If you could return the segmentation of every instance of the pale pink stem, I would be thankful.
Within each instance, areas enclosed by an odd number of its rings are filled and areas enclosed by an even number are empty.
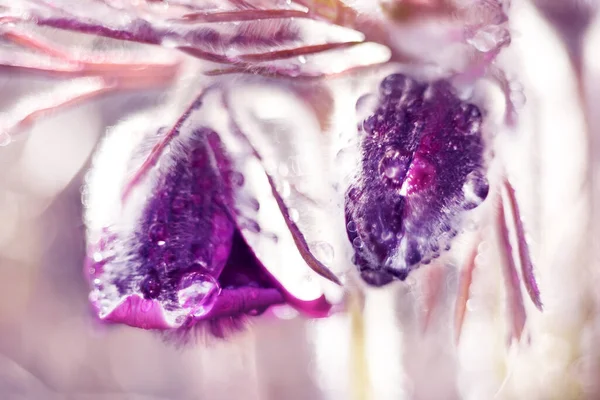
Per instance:
[[[300,71],[290,69],[260,66],[245,67],[237,66],[226,68],[216,69],[205,72],[205,75],[210,76],[215,76],[239,73],[246,73],[251,72],[255,75],[288,79],[301,80],[318,80],[326,78],[334,78],[355,73],[372,70],[372,69],[387,63],[387,61],[383,62],[379,62],[368,65],[362,65],[353,67],[334,73],[321,72],[315,73],[307,73]]]
[[[17,65],[16,67],[29,68],[39,72],[62,73],[77,73],[81,76],[109,75],[114,78],[127,78],[134,77],[139,80],[141,74],[156,78],[169,78],[175,75],[180,63],[157,64],[135,63],[114,63],[98,62],[88,58],[74,58],[44,42],[12,31],[11,35],[5,37],[23,45],[41,51],[73,65],[72,67],[53,68],[42,65]],[[252,67],[247,63],[254,62],[274,61],[304,55],[316,54],[330,50],[347,48],[363,43],[361,42],[342,42],[308,46],[271,52],[242,55],[234,58],[188,46],[179,46],[175,49],[200,59],[216,63],[236,65],[230,69],[221,69],[219,73],[207,73],[211,75],[215,75],[242,72],[246,72]],[[296,77],[295,71],[280,68],[275,70],[271,67],[264,67],[277,75]],[[262,69],[258,66],[257,71]],[[15,65],[4,65],[10,67]]]
[[[39,51],[52,57],[58,58],[65,61],[71,61],[68,53],[39,39],[32,36],[32,35],[19,32],[13,29],[0,31],[0,37],[1,37],[23,47]]]
[[[467,305],[470,295],[470,290],[472,283],[473,275],[476,265],[476,258],[478,254],[478,247],[481,242],[481,235],[477,234],[473,247],[470,252],[465,265],[462,269],[460,273],[458,288],[458,292],[456,300],[454,317],[455,329],[455,341],[457,345],[459,343],[466,314]]]
[[[507,300],[507,306],[511,327],[511,337],[520,340],[526,321],[526,313],[520,287],[520,282],[515,263],[510,242],[509,230],[506,222],[505,209],[501,194],[498,210],[498,218],[497,223],[499,231],[499,238],[501,246],[500,250],[501,264],[503,268]]]
[[[515,226],[519,256],[520,260],[522,275],[524,280],[525,286],[532,301],[539,310],[543,311],[543,305],[541,300],[540,293],[535,276],[533,263],[531,259],[529,248],[525,235],[525,231],[516,197],[515,190],[507,179],[505,179],[504,184],[508,197],[508,201],[513,212],[513,222]]]
[[[118,90],[118,88],[114,86],[103,86],[85,93],[72,96],[71,98],[60,100],[53,104],[43,107],[37,108],[28,113],[11,126],[7,127],[0,133],[8,135],[9,137],[19,130],[24,128],[39,119],[54,112],[82,103],[86,101],[104,94]]]
[[[390,46],[390,39],[389,34],[379,21],[368,18],[339,1],[335,1],[332,6],[328,5],[324,7],[309,8],[309,18],[325,21],[332,24],[357,30],[365,35],[366,40],[385,45],[391,50],[393,61],[407,61],[406,57],[396,51],[394,46]],[[108,27],[96,22],[83,22],[76,19],[61,17],[49,18],[41,14],[33,14],[29,18],[40,26],[49,26],[57,29],[89,33],[99,36],[140,43],[159,45],[164,32],[159,28],[148,24],[142,29],[129,31],[124,29]],[[178,48],[201,59],[231,64],[237,61],[222,55],[195,48],[195,51],[183,44]],[[10,22],[24,21],[16,16],[8,16]],[[242,70],[246,71],[246,66],[242,66]],[[250,12],[250,9],[243,12]]]
[[[273,61],[306,55],[312,55],[332,50],[348,48],[364,43],[360,41],[354,41],[350,42],[346,42],[330,43],[315,45],[304,46],[299,48],[287,49],[262,53],[240,55],[239,59],[243,61],[252,62],[258,62]]]
[[[125,90],[145,89],[153,87],[159,82],[145,76],[141,76],[139,80],[131,79],[124,81],[117,81],[110,83],[104,82],[98,87],[83,93],[79,93],[65,99],[60,99],[53,103],[42,107],[36,106],[17,121],[4,129],[1,133],[10,136],[39,119],[54,112],[63,110],[68,108],[109,93]]]
[[[198,23],[229,22],[239,22],[272,19],[297,18],[310,18],[310,15],[306,11],[287,9],[271,9],[267,10],[256,9],[254,10],[228,11],[220,12],[199,12],[189,13],[184,15],[175,21],[181,22]]]
[[[235,57],[230,57],[190,46],[179,46],[175,48],[194,57],[204,60],[217,63],[234,65],[234,67],[227,69],[221,69],[219,74],[243,72],[251,71],[260,74],[262,69],[268,70],[270,73],[261,75],[279,75],[297,78],[298,71],[291,69],[272,67],[274,66],[262,67],[256,67],[250,63],[261,62],[274,61],[301,56],[317,54],[333,50],[352,47],[364,43],[355,41],[351,42],[346,42],[330,43],[306,46],[290,49],[251,54],[241,54]],[[209,71],[207,75],[219,75],[213,71]]]
[[[162,64],[134,63],[109,63],[102,61],[95,61],[92,56],[74,57],[67,52],[30,34],[26,34],[13,29],[0,33],[3,37],[23,47],[38,51],[72,65],[72,67],[54,69],[42,66],[30,65],[15,66],[11,65],[6,66],[13,67],[29,68],[42,72],[55,72],[61,74],[73,73],[82,76],[103,76],[108,78],[117,79],[135,80],[133,87],[139,86],[139,82],[146,81],[151,85],[167,83],[175,76],[179,66],[179,62]],[[121,84],[127,86],[127,81]]]

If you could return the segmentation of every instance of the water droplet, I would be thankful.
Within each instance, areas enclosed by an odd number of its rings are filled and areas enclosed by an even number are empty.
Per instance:
[[[307,61],[305,56],[302,55],[298,57],[298,61],[302,64],[305,64]]]
[[[348,192],[347,197],[351,200],[355,202],[360,198],[362,194],[360,190],[355,187],[352,187]]]
[[[370,233],[374,236],[380,236],[382,232],[382,226],[378,223],[372,223],[371,226]]]
[[[281,184],[280,192],[280,196],[283,198],[287,198],[290,196],[291,192],[291,187],[288,181],[284,180]]]
[[[165,241],[167,234],[165,225],[161,223],[155,223],[150,226],[148,234],[150,239],[155,242]]]
[[[357,232],[357,228],[355,222],[353,221],[351,221],[347,223],[347,230],[350,232]]]
[[[401,185],[406,174],[410,161],[410,157],[406,154],[404,154],[394,148],[389,148],[385,153],[379,164],[379,171],[383,179],[395,185]]]
[[[273,314],[280,319],[286,320],[290,320],[295,318],[299,316],[299,312],[290,306],[286,305],[283,305],[279,306],[274,306],[273,309]]]
[[[320,241],[318,242],[314,242],[309,245],[315,257],[325,265],[333,263],[335,253],[333,247],[328,243],[324,241]]]
[[[354,248],[355,247],[359,249],[363,247],[363,241],[358,237],[356,237],[353,241]]]
[[[478,107],[472,104],[468,103],[463,103],[460,107],[458,112],[454,118],[454,123],[457,130],[466,134],[475,134],[479,132],[482,121],[482,116],[480,111]]]
[[[371,135],[376,134],[375,128],[377,120],[375,115],[371,115],[371,116],[366,117],[362,123],[362,128],[367,134]]]
[[[250,220],[245,223],[245,227],[250,231],[254,233],[258,233],[262,230],[261,229],[259,225],[256,221],[252,220]]]
[[[481,52],[488,52],[498,48],[506,43],[510,40],[510,35],[507,29],[497,25],[491,25],[477,31],[473,37],[466,41]]]
[[[0,135],[0,147],[8,146],[12,141],[12,140],[11,136],[7,133],[5,132],[1,132]]]
[[[363,96],[359,98],[356,104],[356,116],[359,122],[364,126],[364,122],[366,118],[373,114],[377,108],[378,104],[378,100],[377,96],[370,94]]]
[[[406,245],[404,256],[405,261],[408,266],[416,265],[421,261],[422,257],[421,253],[419,250],[417,242],[413,241],[409,241]]]
[[[104,258],[102,253],[100,252],[94,252],[93,255],[93,259],[95,262],[99,262],[103,261]]]
[[[231,173],[230,178],[232,185],[239,187],[243,186],[245,181],[243,174],[239,172],[235,171]]]
[[[525,94],[521,91],[512,91],[510,94],[510,100],[514,107],[518,109],[523,107],[526,103],[526,98]]]
[[[204,316],[213,308],[220,293],[221,289],[215,278],[210,275],[197,272],[192,272],[187,274],[181,279],[178,292],[177,293],[179,306],[186,311],[189,316],[198,317]]]
[[[88,297],[89,301],[93,303],[94,303],[99,300],[99,296],[98,291],[94,290],[95,291],[91,291]]]
[[[153,299],[158,297],[161,291],[162,286],[160,281],[155,275],[150,275],[143,280],[140,286],[140,290],[146,299]]]
[[[252,198],[248,200],[249,207],[255,211],[259,211],[260,207],[260,205],[257,199],[253,198]]]
[[[288,211],[290,220],[293,222],[298,222],[299,218],[299,214],[298,210],[294,209],[295,208],[290,208]]]
[[[246,312],[247,315],[252,316],[258,316],[263,314],[268,308],[269,307],[262,307],[258,308],[252,309]]]
[[[393,74],[388,76],[381,82],[380,87],[380,91],[383,95],[387,96],[394,95],[398,96],[402,94],[407,86],[411,83],[409,78],[402,74]]]
[[[467,175],[463,188],[464,198],[465,202],[463,206],[464,209],[472,209],[478,206],[486,199],[489,192],[489,185],[486,178],[478,171],[473,171]]]
[[[388,230],[384,230],[381,235],[381,239],[384,241],[386,241],[391,240],[394,236],[393,232]]]
[[[289,174],[289,167],[285,163],[281,163],[278,168],[278,172],[281,177],[287,177]]]

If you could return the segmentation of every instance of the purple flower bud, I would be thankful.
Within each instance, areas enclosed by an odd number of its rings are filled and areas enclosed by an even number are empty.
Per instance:
[[[126,125],[107,138],[99,153],[87,183],[87,220],[90,246],[86,269],[92,288],[90,299],[101,319],[149,329],[191,328],[199,321],[210,321],[210,331],[217,336],[222,336],[228,329],[217,322],[231,323],[233,319],[259,315],[272,305],[286,302],[315,316],[327,315],[331,305],[322,297],[306,301],[294,297],[256,258],[238,230],[245,219],[236,211],[237,193],[244,186],[245,176],[235,169],[217,133],[207,128],[176,127],[177,135],[162,152],[157,163],[131,185],[126,197],[122,197],[123,187],[130,187],[132,172],[139,172],[140,160],[145,161],[164,133],[147,134],[148,130],[128,131],[132,126]],[[189,115],[184,115],[180,120],[185,121]],[[187,113],[195,112],[195,105]]]
[[[464,211],[477,207],[487,196],[489,188],[486,178],[483,156],[484,148],[481,133],[482,116],[478,108],[459,99],[446,81],[429,83],[419,82],[401,73],[387,76],[380,84],[379,102],[374,112],[366,118],[363,125],[365,131],[360,143],[362,160],[358,177],[347,193],[345,205],[348,237],[355,247],[355,261],[365,282],[377,286],[385,285],[395,278],[404,280],[410,271],[440,256],[440,249],[449,249]]]

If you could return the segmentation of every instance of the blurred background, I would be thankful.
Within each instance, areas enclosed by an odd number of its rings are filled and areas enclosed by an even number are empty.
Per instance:
[[[0,399],[263,399],[432,399],[600,399],[600,319],[596,238],[595,196],[591,184],[599,157],[600,114],[595,113],[600,97],[600,25],[595,21],[592,2],[539,2],[539,10],[527,2],[514,2],[511,17],[513,40],[507,66],[522,83],[527,100],[520,109],[518,130],[502,139],[498,149],[514,179],[528,232],[546,309],[540,314],[528,303],[527,340],[508,349],[500,272],[486,256],[486,245],[482,249],[461,343],[457,349],[450,337],[452,294],[444,289],[433,325],[424,334],[416,322],[419,275],[407,285],[365,293],[362,315],[338,314],[326,320],[307,321],[288,308],[279,309],[278,318],[258,317],[249,330],[224,341],[177,349],[150,332],[123,326],[102,326],[93,319],[87,302],[88,288],[83,278],[84,228],[82,223],[81,186],[93,150],[103,133],[127,114],[159,103],[160,93],[150,91],[113,95],[64,111],[35,123],[22,138],[0,149]],[[0,69],[0,115],[20,96],[35,93],[50,84],[45,78]],[[588,29],[581,46],[572,38],[587,25]]]

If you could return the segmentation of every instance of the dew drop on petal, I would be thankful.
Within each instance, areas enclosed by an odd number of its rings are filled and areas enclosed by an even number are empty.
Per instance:
[[[472,209],[478,206],[486,199],[489,192],[489,185],[486,178],[481,175],[478,171],[474,171],[467,175],[463,188],[465,203],[463,207],[466,209]]]
[[[258,233],[262,230],[261,229],[259,225],[256,221],[252,220],[249,220],[245,225],[246,228],[250,231],[254,233]]]
[[[98,263],[102,261],[103,261],[104,258],[102,253],[100,252],[94,252],[92,257],[94,261]]]
[[[325,264],[329,264],[333,262],[335,253],[332,245],[324,241],[315,242],[310,244],[309,246],[314,254],[315,257],[320,261]]]
[[[255,211],[259,211],[260,209],[260,204],[257,199],[253,198],[252,198],[248,200],[248,204],[251,209]]]
[[[164,242],[167,236],[166,228],[165,228],[164,224],[160,223],[155,223],[150,226],[148,234],[150,239],[154,242],[158,243],[159,242]]]
[[[358,248],[362,248],[363,246],[363,241],[358,237],[356,237],[353,241],[353,243],[354,247]]]
[[[6,132],[0,132],[0,147],[8,146],[12,141],[12,137]]]
[[[522,108],[526,103],[526,98],[525,94],[521,91],[512,91],[510,94],[510,100],[514,107],[517,108]]]
[[[402,184],[404,176],[406,175],[408,165],[410,160],[408,156],[402,154],[398,150],[390,148],[386,151],[379,164],[379,171],[382,178],[391,183],[398,185]]]
[[[258,308],[252,309],[246,312],[247,315],[252,316],[259,316],[264,313],[267,309],[269,307],[260,307],[262,308]]]
[[[159,296],[162,286],[160,280],[156,276],[150,275],[143,280],[140,286],[140,290],[146,299],[153,299]]]
[[[244,185],[245,179],[243,175],[239,172],[235,171],[236,172],[232,172],[230,176],[230,180],[233,185],[240,187]]]
[[[385,241],[391,240],[394,236],[393,232],[389,230],[384,230],[381,235],[381,238],[384,242]]]
[[[347,225],[347,230],[350,232],[357,232],[357,228],[355,222],[353,221],[349,221]]]
[[[361,122],[364,128],[365,121],[376,109],[379,101],[378,97],[372,94],[368,94],[363,96],[359,98],[356,104],[356,116],[359,122]],[[372,130],[372,126],[371,125],[371,129],[369,132],[370,134]]]
[[[478,31],[472,38],[468,39],[468,43],[470,44],[478,50],[482,52],[489,52],[506,43],[510,38],[509,32],[503,27],[496,25],[492,25]]]
[[[281,184],[280,191],[280,196],[283,198],[287,198],[290,196],[291,192],[291,187],[288,181],[284,180]]]
[[[213,308],[220,293],[221,289],[215,278],[210,275],[197,272],[192,272],[183,276],[180,282],[177,294],[179,306],[186,311],[187,315],[195,317],[201,317],[207,314]]]
[[[290,208],[288,212],[289,213],[289,217],[292,222],[298,222],[299,218],[299,214],[298,210],[294,209],[295,208]]]
[[[371,134],[374,132],[375,126],[375,120],[376,122],[375,116],[370,116],[366,118],[365,118],[363,122],[362,123],[362,128],[367,134]]]

